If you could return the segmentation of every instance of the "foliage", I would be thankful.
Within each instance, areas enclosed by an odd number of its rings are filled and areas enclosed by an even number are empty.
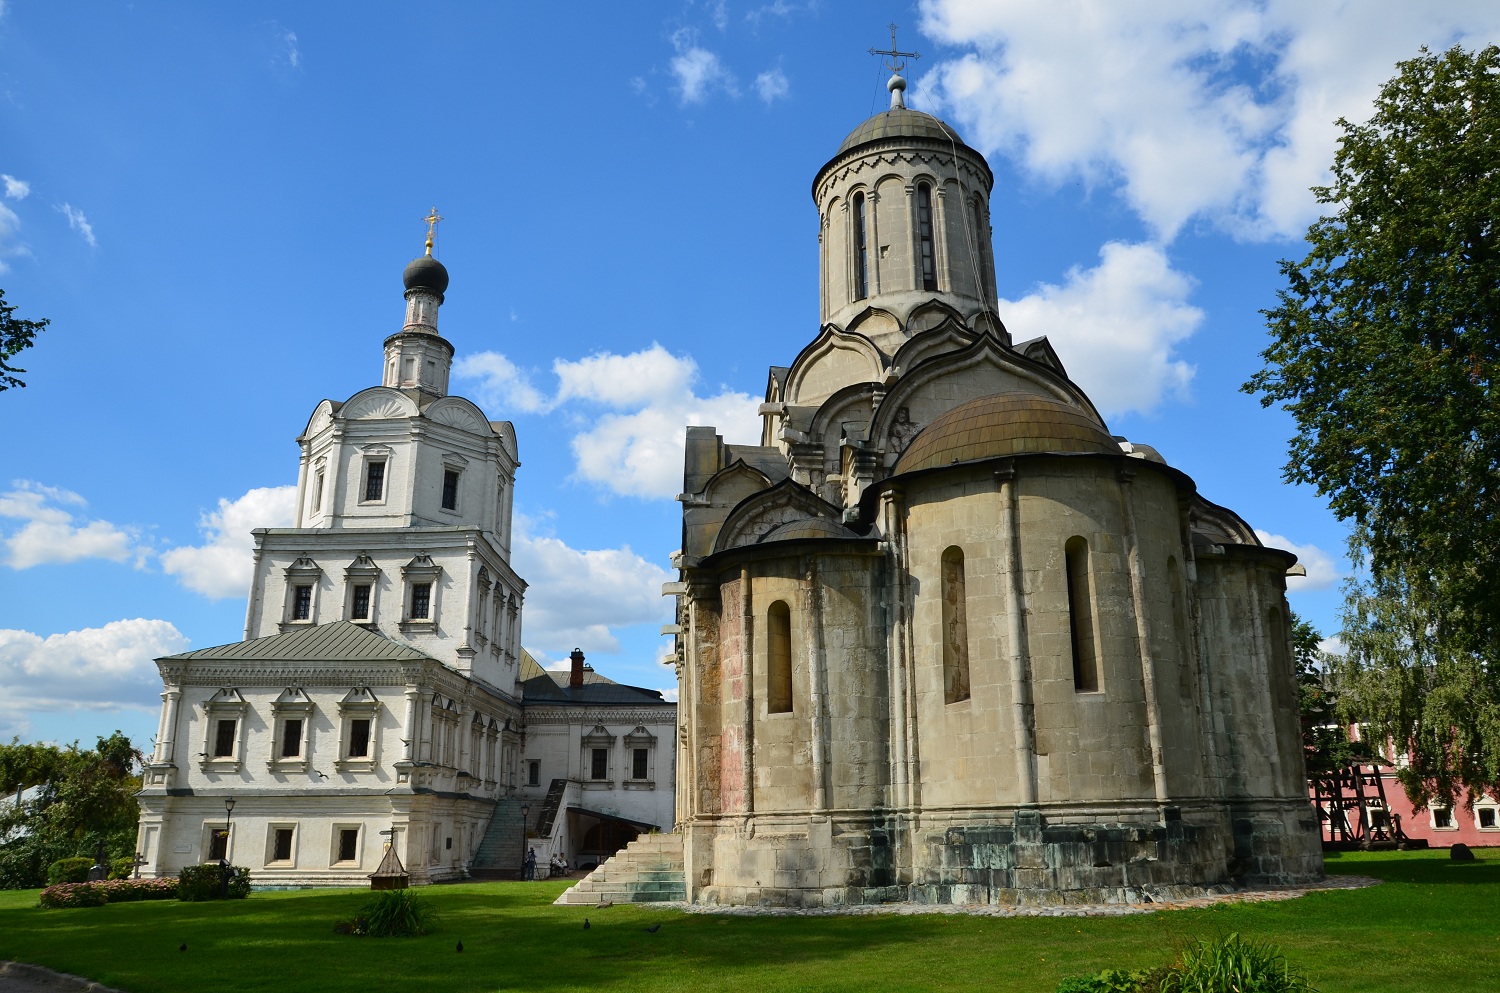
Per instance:
[[[130,857],[110,859],[108,880],[123,880],[131,878],[134,874],[136,866],[134,858]]]
[[[10,365],[6,361],[33,344],[35,335],[51,322],[47,319],[33,321],[14,317],[15,306],[4,302],[4,290],[0,288],[0,391],[15,387],[25,387],[25,383],[14,374],[27,371]]]
[[[108,901],[106,893],[99,884],[84,882],[65,882],[50,886],[42,891],[39,897],[39,906],[45,909],[65,909],[104,906]]]
[[[431,909],[411,889],[383,890],[361,909],[360,913],[351,919],[337,923],[334,929],[336,933],[357,936],[384,937],[404,937],[425,935],[435,923]]]
[[[55,861],[48,869],[47,880],[50,886],[62,883],[82,883],[88,881],[89,872],[95,862],[92,858],[82,857],[69,857]]]
[[[1357,761],[1368,762],[1374,757],[1365,742],[1351,740],[1345,723],[1338,713],[1333,673],[1341,659],[1321,649],[1322,635],[1313,625],[1292,612],[1291,616],[1293,651],[1298,681],[1302,733],[1307,772],[1310,777],[1330,774]]]
[[[223,869],[218,861],[182,867],[179,873],[177,895],[180,900],[191,902],[220,900],[223,889]],[[228,899],[245,899],[251,890],[248,867],[229,866]]]
[[[1331,185],[1314,189],[1319,201],[1337,210],[1309,227],[1307,257],[1281,265],[1288,284],[1267,316],[1272,342],[1262,354],[1267,366],[1244,386],[1268,406],[1280,402],[1297,422],[1285,478],[1315,485],[1339,517],[1354,523],[1360,560],[1368,553],[1373,583],[1350,606],[1393,648],[1410,647],[1422,656],[1399,661],[1390,651],[1352,654],[1354,665],[1378,665],[1371,682],[1408,683],[1375,710],[1347,709],[1352,718],[1401,728],[1417,705],[1407,690],[1495,698],[1500,644],[1500,587],[1490,575],[1489,558],[1500,542],[1500,405],[1492,394],[1500,369],[1500,172],[1500,47],[1471,53],[1458,46],[1439,56],[1424,50],[1383,87],[1367,124],[1338,123],[1343,133],[1333,164]],[[1500,782],[1500,738],[1496,724],[1457,724],[1458,741],[1425,741],[1427,765],[1411,774],[1417,797],[1450,792],[1452,782],[1480,788]],[[1471,741],[1486,743],[1471,759]],[[1463,707],[1442,708],[1461,718]]]
[[[1163,993],[1317,993],[1301,975],[1293,971],[1279,948],[1268,942],[1243,939],[1237,932],[1222,939],[1192,941],[1182,949],[1178,960],[1163,978],[1160,988]]]
[[[25,803],[0,809],[0,850],[0,888],[34,888],[48,883],[48,869],[56,860],[72,857],[87,858],[91,866],[98,845],[103,843],[108,860],[133,857],[139,813],[135,797],[141,785],[135,771],[141,756],[127,737],[118,731],[107,737],[98,738],[94,749],[83,750],[75,743],[68,746],[21,744],[17,739],[0,747],[0,785],[8,795],[23,787],[42,786],[39,794]]]
[[[1164,969],[1125,971],[1113,969],[1105,969],[1096,975],[1066,978],[1057,988],[1057,993],[1157,993],[1166,973]]]

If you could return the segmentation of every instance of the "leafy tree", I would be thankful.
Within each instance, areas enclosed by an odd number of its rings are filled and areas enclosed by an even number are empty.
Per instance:
[[[49,325],[49,319],[33,321],[14,317],[15,306],[5,303],[4,290],[0,288],[0,391],[15,387],[25,388],[26,384],[15,375],[27,371],[8,364],[8,360],[32,345],[36,334]]]
[[[1500,404],[1492,394],[1500,365],[1500,47],[1472,53],[1457,47],[1439,56],[1424,50],[1383,87],[1368,123],[1342,121],[1330,186],[1313,188],[1319,202],[1335,209],[1308,228],[1308,256],[1281,264],[1287,283],[1267,316],[1271,337],[1263,368],[1243,388],[1291,411],[1297,426],[1284,476],[1316,487],[1339,517],[1354,524],[1356,559],[1368,559],[1370,583],[1352,589],[1344,637],[1352,652],[1340,674],[1341,714],[1392,731],[1397,748],[1411,747],[1417,759],[1405,777],[1414,800],[1500,779],[1500,730],[1474,710],[1427,700],[1495,698],[1500,656],[1500,587],[1487,563],[1500,543]]]
[[[1364,744],[1350,740],[1346,723],[1338,711],[1332,668],[1340,660],[1321,649],[1322,635],[1313,625],[1293,612],[1291,616],[1293,650],[1298,680],[1303,743],[1308,775],[1312,777],[1329,774],[1356,761],[1369,761],[1372,755]]]

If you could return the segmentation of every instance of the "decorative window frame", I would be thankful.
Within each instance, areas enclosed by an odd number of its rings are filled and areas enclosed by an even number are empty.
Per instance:
[[[340,730],[338,758],[334,762],[335,770],[342,772],[373,772],[379,765],[379,746],[380,742],[379,721],[382,705],[369,688],[363,686],[352,688],[338,703]],[[348,754],[351,743],[353,722],[362,719],[369,720],[369,736],[366,756],[352,756]]]
[[[1500,833],[1500,804],[1497,804],[1496,800],[1486,795],[1477,800],[1474,807],[1474,821],[1475,829],[1486,834],[1493,833]],[[1492,826],[1483,826],[1480,819],[1481,811],[1489,811],[1492,815]]]
[[[238,772],[243,766],[248,705],[237,688],[226,687],[219,690],[203,703],[205,730],[199,768],[206,772]],[[233,752],[228,756],[216,756],[212,754],[216,743],[218,723],[222,720],[234,720],[236,724]]]
[[[380,586],[381,571],[374,561],[367,553],[361,552],[350,565],[345,568],[345,591],[343,611],[343,618],[353,623],[362,625],[372,629],[376,626],[377,602]],[[356,618],[352,616],[354,604],[354,589],[361,585],[368,585],[370,589],[370,600],[368,608],[368,615],[364,618]]]
[[[285,590],[283,617],[281,628],[284,632],[289,627],[315,626],[317,622],[323,569],[308,555],[300,555],[284,570]],[[299,619],[295,617],[296,591],[301,585],[310,587],[308,617]]]
[[[272,721],[272,732],[267,767],[270,771],[279,773],[304,772],[309,768],[309,756],[311,717],[316,706],[301,687],[288,687],[271,703]],[[298,720],[302,721],[299,752],[298,756],[283,756],[282,751],[284,729],[287,720]]]
[[[1430,802],[1427,807],[1429,815],[1429,822],[1430,830],[1437,832],[1458,832],[1459,826],[1455,809],[1436,802]],[[1439,809],[1447,811],[1449,823],[1445,826],[1439,826],[1436,822],[1436,813]]]
[[[296,869],[298,862],[298,852],[301,832],[296,821],[278,821],[270,821],[266,827],[266,835],[263,865],[266,870],[279,871]],[[291,831],[288,859],[275,859],[275,847],[276,833],[281,830]]]
[[[361,506],[379,507],[389,503],[393,479],[394,451],[390,446],[381,444],[366,445],[359,449],[360,463],[356,505]],[[382,462],[383,466],[381,497],[377,499],[367,499],[369,470],[371,465]]]
[[[203,821],[201,830],[202,850],[202,857],[199,862],[206,863],[219,861],[211,857],[213,837],[218,833],[226,831],[224,820],[220,818]],[[233,865],[234,859],[233,846],[236,832],[232,821],[227,830],[228,835],[225,848],[225,859]]]
[[[366,832],[364,824],[357,822],[335,822],[331,827],[329,857],[328,863],[330,868],[362,868]],[[342,831],[352,830],[357,832],[354,857],[352,860],[340,859],[340,846]]]
[[[624,739],[624,760],[626,764],[622,776],[624,788],[628,790],[655,790],[655,770],[658,738],[643,725],[637,725]],[[643,779],[634,778],[634,751],[641,748],[647,749],[647,776]]]
[[[614,787],[615,737],[600,723],[581,739],[582,785],[584,789],[607,789]],[[597,747],[607,751],[606,774],[603,779],[595,779],[592,775],[592,753]]]
[[[327,485],[328,461],[326,456],[318,456],[311,464],[311,479],[309,488],[307,512],[309,518],[314,518],[322,516],[324,512],[324,503],[327,497]]]
[[[439,479],[438,505],[440,513],[455,516],[461,516],[464,510],[463,487],[464,477],[469,461],[460,454],[445,452],[441,455],[442,471],[445,477],[447,472],[457,473],[454,504],[451,508],[443,506],[442,493],[445,478]]]
[[[403,587],[403,598],[401,628],[408,631],[436,631],[439,611],[440,581],[443,571],[426,552],[419,552],[407,565],[402,567]],[[424,583],[430,584],[427,618],[412,618],[413,596],[415,588]]]

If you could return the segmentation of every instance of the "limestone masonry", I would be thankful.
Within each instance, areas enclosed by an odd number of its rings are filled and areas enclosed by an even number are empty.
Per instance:
[[[820,907],[900,901],[972,904],[1125,901],[1206,893],[1235,882],[1298,883],[1322,877],[1319,837],[1306,794],[1284,580],[1295,556],[1262,546],[1243,519],[1206,499],[1153,449],[1113,436],[1045,338],[1014,343],[996,312],[987,162],[942,121],[904,107],[904,80],[891,79],[892,107],[855,128],[812,183],[820,220],[821,331],[788,366],[769,369],[760,446],[726,445],[711,426],[688,429],[675,626],[680,709],[677,816],[684,838],[688,898],[697,903]]]

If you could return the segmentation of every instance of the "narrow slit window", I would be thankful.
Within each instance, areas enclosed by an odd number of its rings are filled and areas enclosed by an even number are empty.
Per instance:
[[[300,756],[301,752],[301,742],[303,723],[301,719],[288,719],[284,722],[281,746],[281,756],[287,758]]]
[[[1092,594],[1089,569],[1089,555],[1087,543],[1082,537],[1073,537],[1065,545],[1066,574],[1070,624],[1070,630],[1075,690],[1082,692],[1093,692],[1099,689],[1098,663],[1094,628]]]
[[[445,510],[457,510],[459,482],[459,471],[450,469],[444,472],[442,488],[441,507]]]
[[[363,758],[369,756],[371,721],[365,718],[351,719],[348,752],[348,758]]]
[[[350,620],[368,620],[370,615],[371,586],[367,584],[360,584],[353,587]]]
[[[854,299],[859,300],[868,297],[866,219],[865,214],[866,198],[861,192],[853,197],[854,251]]]
[[[936,291],[935,258],[932,217],[931,190],[927,184],[920,184],[917,188],[917,202],[920,278],[920,288],[925,291]]]
[[[776,601],[769,608],[767,617],[768,679],[767,701],[769,713],[789,713],[793,710],[790,609],[784,601]]]
[[[431,596],[432,588],[431,583],[419,583],[412,586],[410,618],[416,620],[424,620],[429,619],[431,607]]]
[[[966,589],[964,557],[961,547],[951,546],[943,553],[941,561],[941,586],[943,641],[943,671],[945,703],[950,704],[970,699],[969,653],[966,608]]]
[[[539,786],[540,780],[540,764],[539,760],[530,760],[528,763],[528,786]]]
[[[234,753],[237,720],[222,720],[217,721],[214,753],[214,757],[232,757]]]
[[[294,592],[293,620],[302,621],[309,620],[311,615],[312,591],[312,585],[296,585]]]
[[[367,463],[364,493],[364,500],[367,502],[383,500],[385,480],[386,462],[382,460]]]
[[[324,471],[320,470],[315,473],[312,496],[311,509],[314,514],[321,512],[323,500],[324,485],[325,475]]]

